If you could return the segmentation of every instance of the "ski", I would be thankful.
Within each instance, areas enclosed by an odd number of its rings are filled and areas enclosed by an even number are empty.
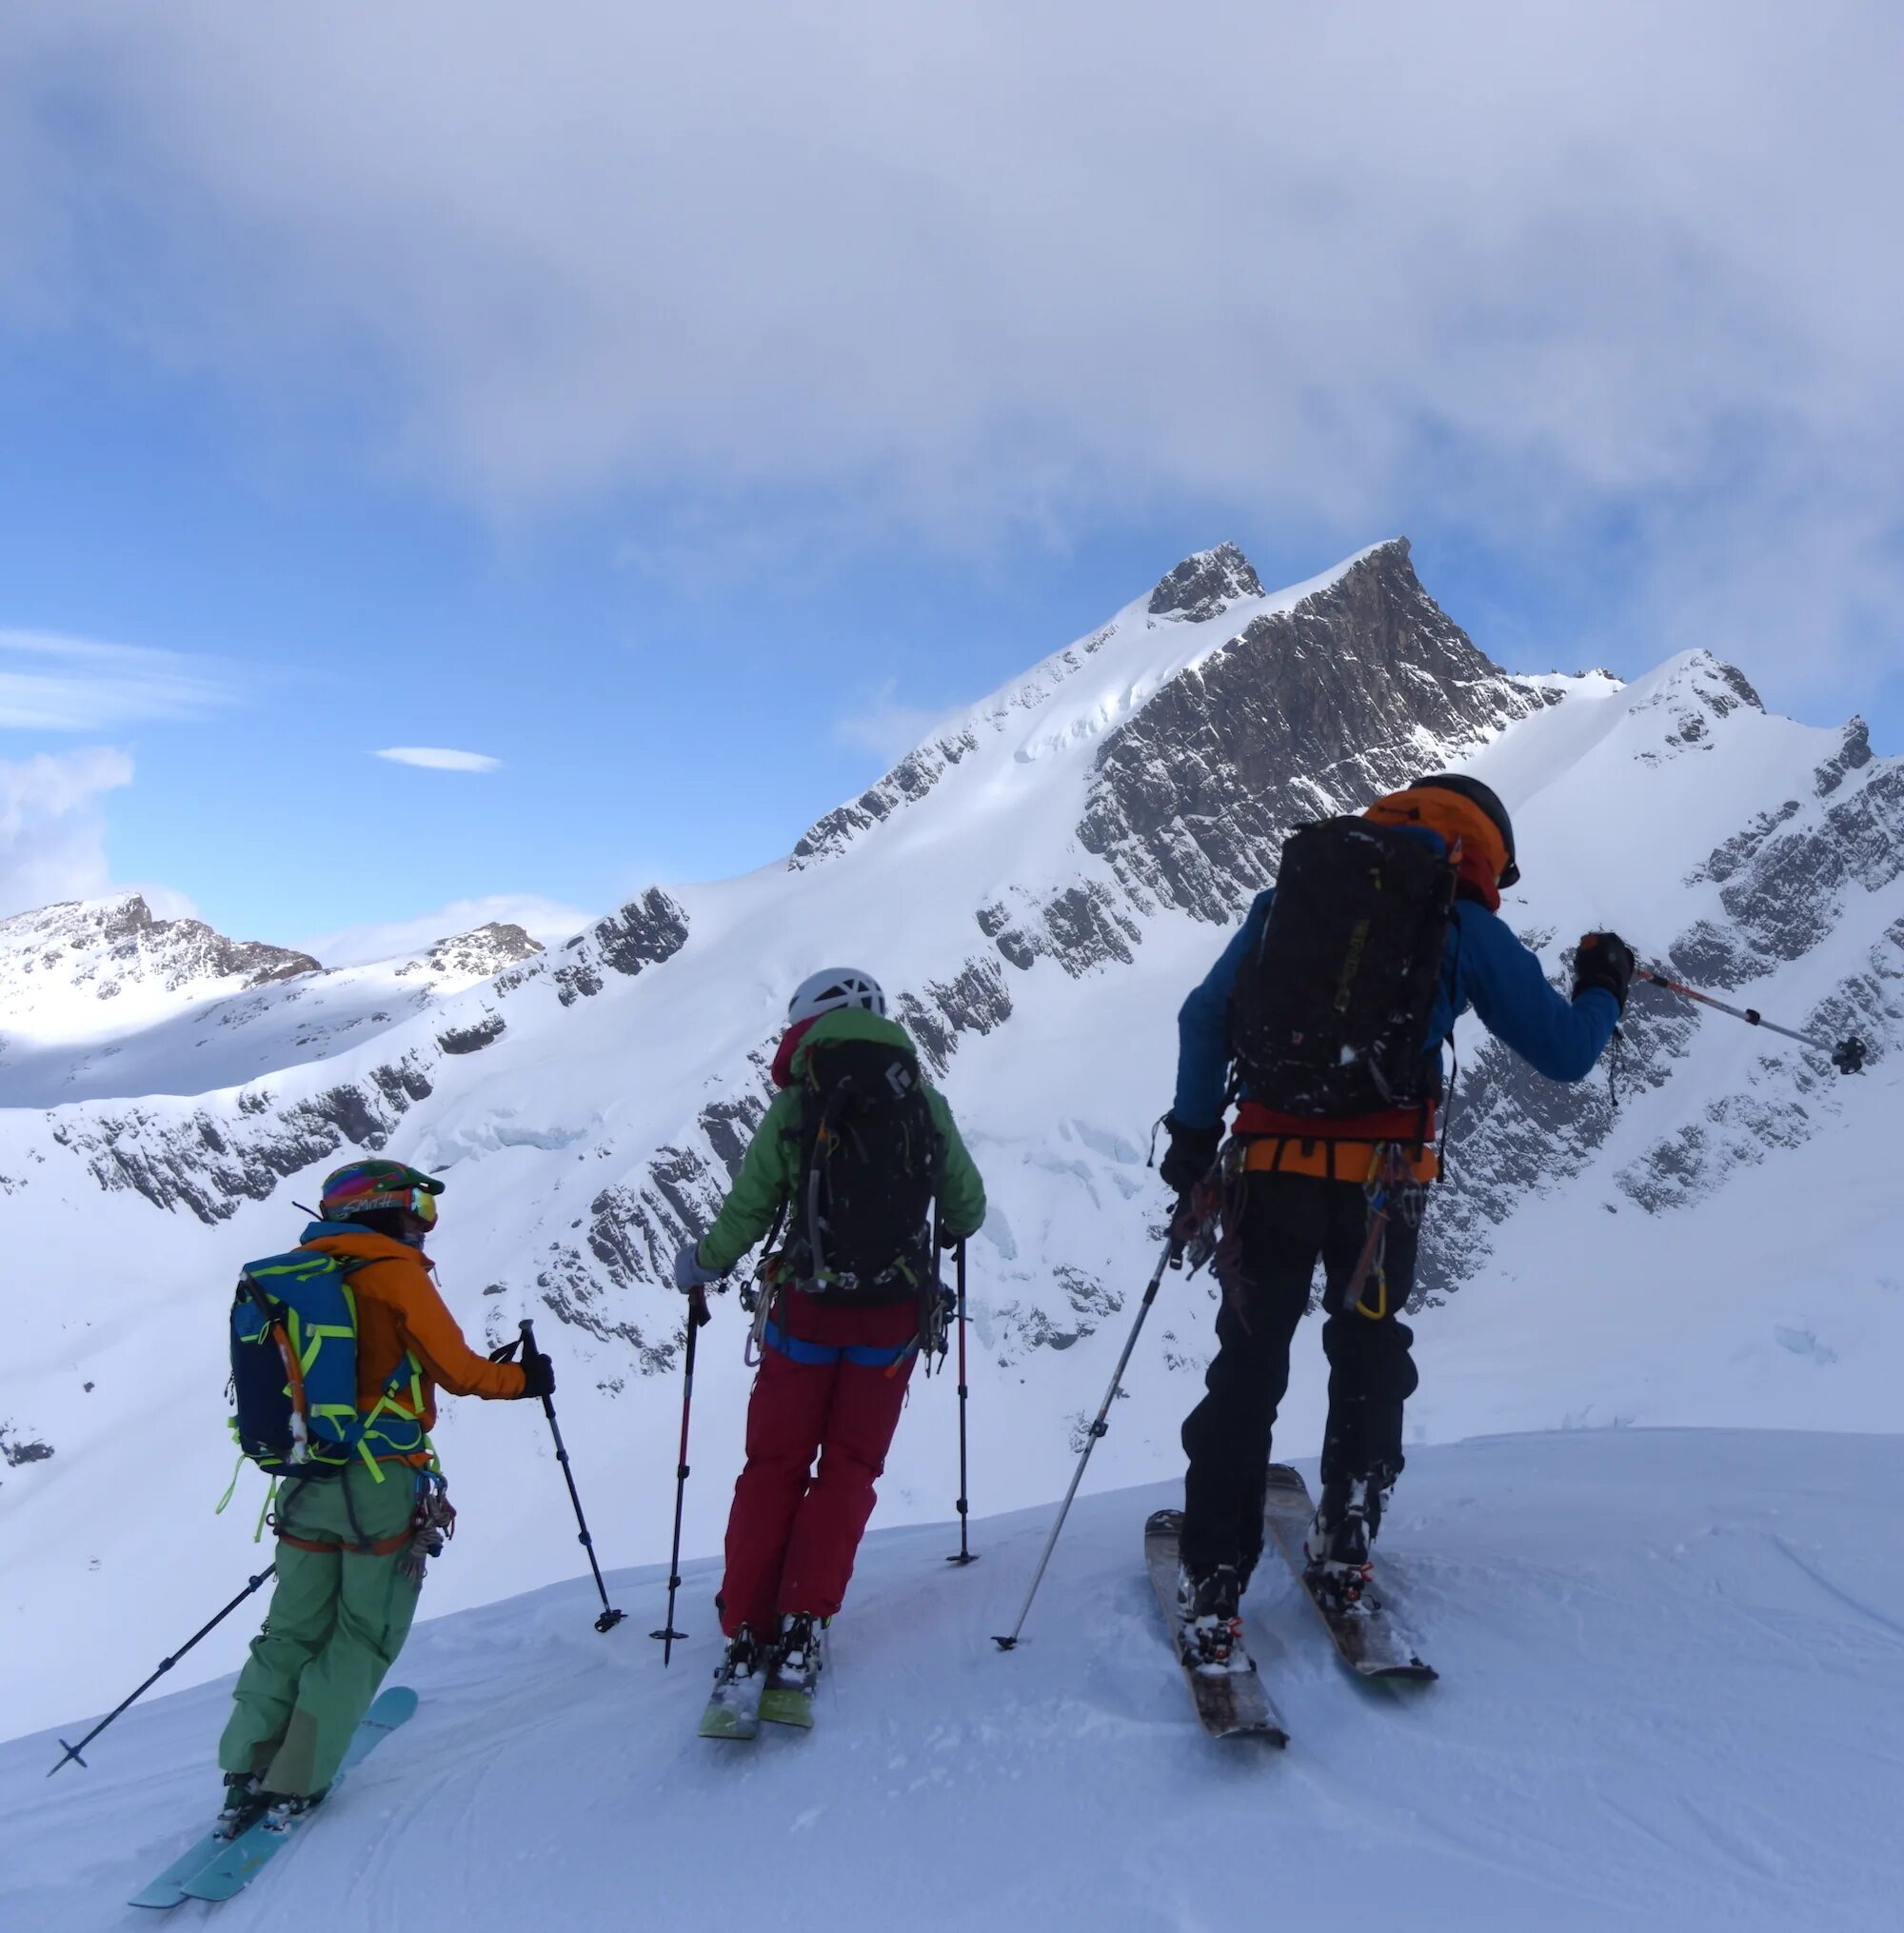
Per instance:
[[[698,1731],[703,1739],[745,1741],[755,1738],[759,1731],[763,1692],[763,1673],[758,1667],[743,1675],[730,1675],[724,1664],[716,1676],[715,1687],[703,1713]]]
[[[1439,1674],[1422,1659],[1418,1643],[1386,1604],[1366,1594],[1359,1603],[1347,1608],[1329,1603],[1312,1587],[1302,1544],[1316,1511],[1303,1477],[1290,1466],[1272,1464],[1268,1468],[1264,1505],[1265,1528],[1269,1541],[1280,1551],[1346,1665],[1362,1678],[1427,1682]]]
[[[817,1631],[800,1664],[794,1665],[777,1653],[769,1669],[766,1685],[760,1698],[759,1716],[762,1721],[809,1730],[814,1724],[814,1696],[823,1663],[820,1638]]]
[[[797,1681],[783,1684],[770,1684],[762,1694],[759,1706],[760,1721],[810,1730],[814,1723],[813,1694],[810,1682],[803,1684]]]
[[[219,1901],[235,1896],[302,1825],[303,1821],[277,1831],[257,1823],[229,1841],[209,1833],[129,1901],[134,1906],[167,1910],[189,1899]],[[418,1705],[418,1694],[405,1686],[383,1690],[356,1729],[325,1802],[327,1805],[338,1783],[393,1731],[412,1716]]]
[[[128,1902],[134,1907],[165,1909],[180,1904],[186,1897],[182,1889],[183,1883],[211,1863],[230,1843],[214,1831],[209,1831]]]
[[[1199,1664],[1185,1635],[1179,1597],[1180,1511],[1160,1509],[1147,1520],[1144,1531],[1145,1564],[1201,1726],[1213,1737],[1260,1736],[1279,1747],[1288,1744],[1288,1737],[1270,1703],[1254,1661],[1244,1654],[1233,1659],[1228,1668],[1219,1670]]]

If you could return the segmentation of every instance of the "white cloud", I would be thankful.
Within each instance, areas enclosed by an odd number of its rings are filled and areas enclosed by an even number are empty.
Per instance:
[[[842,742],[869,749],[890,765],[922,743],[943,716],[943,712],[905,706],[896,700],[896,680],[887,680],[862,707],[836,719],[833,734]]]
[[[0,628],[0,727],[23,730],[89,732],[116,729],[138,722],[192,720],[231,702],[232,694],[218,668],[209,662],[165,650],[121,645],[30,629]]]
[[[498,894],[456,900],[438,909],[401,920],[359,926],[298,941],[297,947],[330,966],[359,965],[413,954],[440,940],[492,923],[519,925],[545,946],[570,937],[589,922],[589,913],[537,895]]]
[[[72,0],[13,11],[0,105],[21,224],[4,226],[0,298],[24,315],[88,313],[179,366],[249,373],[263,394],[368,399],[397,465],[506,511],[565,493],[631,484],[666,501],[846,503],[858,527],[897,518],[955,543],[1012,527],[1062,535],[1086,515],[1195,499],[1351,548],[1420,501],[1495,543],[1564,545],[1574,529],[1613,528],[1630,544],[1642,609],[1783,552],[1775,609],[1740,599],[1752,647],[1795,668],[1898,649],[1854,634],[1855,611],[1904,607],[1904,569],[1890,507],[1904,499],[1904,257],[1886,244],[1904,160],[1904,8],[1858,0],[1810,12],[1731,0],[1357,4],[982,0],[934,10],[864,0],[660,10],[585,0],[517,10],[413,0],[398,31],[383,0],[308,10]],[[1850,532],[1819,553],[1785,536]]]
[[[131,783],[133,764],[123,752],[102,746],[58,755],[42,754],[21,762],[0,761],[0,916],[59,901],[96,897],[109,890],[110,879],[104,845],[104,823],[95,802],[106,792]]]
[[[399,747],[376,750],[372,755],[395,763],[426,769],[476,773],[488,773],[499,769],[504,762],[498,758],[471,751],[439,747]]]

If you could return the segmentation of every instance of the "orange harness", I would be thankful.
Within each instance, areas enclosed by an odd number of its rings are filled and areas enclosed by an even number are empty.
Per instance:
[[[323,1554],[340,1553],[349,1555],[379,1557],[394,1553],[411,1541],[415,1527],[412,1524],[394,1536],[363,1545],[353,1543],[307,1540],[280,1531],[276,1534],[279,1542],[299,1549]]]
[[[1397,1145],[1357,1141],[1266,1135],[1248,1139],[1242,1160],[1244,1171],[1292,1173],[1365,1186],[1374,1178],[1381,1148]],[[1416,1150],[1398,1149],[1413,1181],[1425,1184],[1437,1179],[1439,1171],[1438,1156],[1432,1146]]]

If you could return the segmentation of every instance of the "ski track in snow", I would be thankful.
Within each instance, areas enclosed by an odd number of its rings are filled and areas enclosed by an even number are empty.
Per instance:
[[[729,1926],[736,1883],[768,1889],[776,1926],[794,1933],[895,1919],[914,1929],[1094,1927],[1130,1933],[1280,1923],[1316,1925],[1344,1915],[1419,1929],[1774,1929],[1893,1923],[1904,1879],[1894,1715],[1904,1685],[1904,1627],[1879,1605],[1904,1603],[1904,1442],[1769,1431],[1613,1430],[1480,1440],[1416,1453],[1380,1549],[1443,1680],[1433,1686],[1360,1685],[1340,1669],[1285,1568],[1271,1557],[1245,1601],[1252,1639],[1293,1740],[1287,1751],[1203,1737],[1185,1699],[1140,1564],[1143,1517],[1174,1495],[1161,1485],[1081,1499],[1016,1653],[996,1652],[1050,1521],[1045,1509],[974,1523],[975,1566],[945,1565],[957,1529],[935,1524],[875,1534],[833,1641],[812,1736],[766,1728],[753,1745],[700,1742],[693,1731],[717,1647],[711,1560],[685,1565],[675,1669],[644,1635],[663,1605],[664,1571],[622,1572],[611,1584],[629,1621],[599,1637],[586,1580],[420,1625],[395,1676],[422,1692],[421,1710],[246,1895],[215,1911],[226,1933],[327,1926],[396,1933],[422,1912],[448,1926]],[[228,1687],[214,1684],[139,1707],[53,1783],[50,1734],[0,1746],[0,1924],[48,1933],[151,1924],[120,1902],[179,1848],[215,1799],[212,1750]],[[202,1925],[210,1908],[184,1906],[170,1923]]]

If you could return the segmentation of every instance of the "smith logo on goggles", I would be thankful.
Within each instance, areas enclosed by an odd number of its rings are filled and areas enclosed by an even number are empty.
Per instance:
[[[437,1219],[436,1196],[442,1191],[442,1182],[398,1162],[377,1160],[355,1163],[335,1171],[326,1179],[319,1203],[322,1214],[349,1216],[368,1209],[396,1208],[412,1215],[426,1226],[433,1226]]]

